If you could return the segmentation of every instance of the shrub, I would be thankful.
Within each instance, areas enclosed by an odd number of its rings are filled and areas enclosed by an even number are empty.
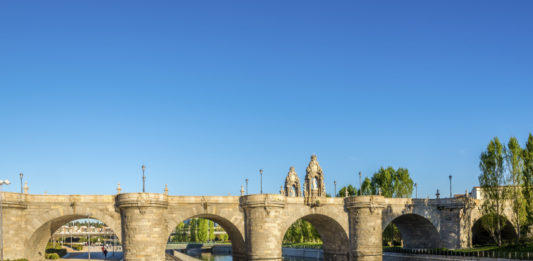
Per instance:
[[[46,249],[46,254],[55,254],[59,256],[60,257],[62,257],[66,255],[67,254],[67,250],[62,248],[60,249],[52,248],[48,248],[50,249]]]
[[[45,258],[48,259],[58,259],[61,257],[56,253],[51,253],[49,254],[45,254]]]

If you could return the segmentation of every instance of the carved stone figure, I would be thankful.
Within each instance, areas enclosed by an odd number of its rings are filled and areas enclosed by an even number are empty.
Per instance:
[[[286,178],[285,183],[285,196],[300,197],[301,195],[300,189],[301,187],[299,178],[293,166],[291,166]]]
[[[324,179],[324,175],[321,167],[318,162],[316,155],[312,155],[310,162],[306,170],[306,174],[304,186],[304,197],[313,197],[311,196],[325,197],[326,195]]]

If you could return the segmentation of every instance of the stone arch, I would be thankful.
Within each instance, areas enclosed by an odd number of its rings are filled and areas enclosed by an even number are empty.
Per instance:
[[[494,241],[491,237],[489,232],[485,230],[482,226],[482,219],[488,215],[484,215],[477,218],[472,224],[471,230],[472,240],[471,245],[480,245],[489,243]],[[502,235],[502,241],[507,241],[515,239],[517,234],[514,224],[504,215],[500,216],[505,220],[505,224],[501,231]]]
[[[291,225],[300,219],[307,221],[313,225],[319,234],[323,242],[324,260],[348,260],[349,248],[349,238],[347,230],[332,216],[322,213],[313,213],[296,217],[292,217],[285,222],[281,230],[282,231],[280,241],[283,242],[283,238]]]
[[[239,228],[233,222],[226,218],[216,214],[204,213],[191,215],[185,218],[176,218],[169,220],[169,231],[167,231],[167,239],[169,238],[172,232],[177,225],[189,219],[194,218],[199,218],[208,219],[220,225],[227,233],[232,244],[232,254],[235,260],[244,260],[246,253],[246,248],[243,234]]]
[[[390,218],[387,222],[383,224],[382,229],[383,230],[391,223],[397,226],[400,231],[405,248],[438,248],[440,245],[440,236],[438,230],[430,220],[420,215],[412,213],[409,213]]]
[[[120,220],[115,218],[115,213],[106,213],[99,209],[95,209],[87,207],[78,207],[74,208],[61,208],[48,211],[37,217],[28,217],[32,220],[27,220],[28,230],[31,234],[27,239],[25,245],[26,245],[25,256],[29,257],[29,260],[44,260],[44,252],[46,245],[53,233],[59,229],[63,225],[67,223],[79,219],[88,218],[96,219],[104,223],[113,230],[119,241],[122,242]]]

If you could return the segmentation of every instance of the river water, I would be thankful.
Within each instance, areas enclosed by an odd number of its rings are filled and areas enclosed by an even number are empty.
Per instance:
[[[423,261],[446,260],[470,260],[470,259],[459,257],[455,257],[455,259],[445,259],[436,257],[428,256],[414,256],[410,255],[402,256],[399,254],[391,254],[385,253],[383,257],[383,261]],[[202,253],[200,257],[196,257],[206,261],[232,261],[232,255],[216,255],[209,253]],[[292,257],[284,257],[284,261],[324,261],[321,259],[314,258]]]
[[[217,255],[207,252],[203,252],[200,257],[196,257],[201,259],[204,261],[232,261],[232,256],[230,255],[221,255],[215,254]],[[288,257],[284,257],[284,261],[321,261],[321,259],[313,258],[306,258]]]

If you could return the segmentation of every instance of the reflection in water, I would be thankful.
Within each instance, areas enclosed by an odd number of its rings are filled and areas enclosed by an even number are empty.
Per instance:
[[[214,254],[207,252],[203,252],[199,258],[203,260],[204,261],[232,261],[232,256],[230,255],[222,255]],[[313,258],[293,257],[284,257],[283,260],[286,261],[315,261],[320,260],[322,259]]]
[[[200,258],[201,259],[204,261],[232,261],[232,256],[230,255],[217,255],[207,252],[202,252]]]

